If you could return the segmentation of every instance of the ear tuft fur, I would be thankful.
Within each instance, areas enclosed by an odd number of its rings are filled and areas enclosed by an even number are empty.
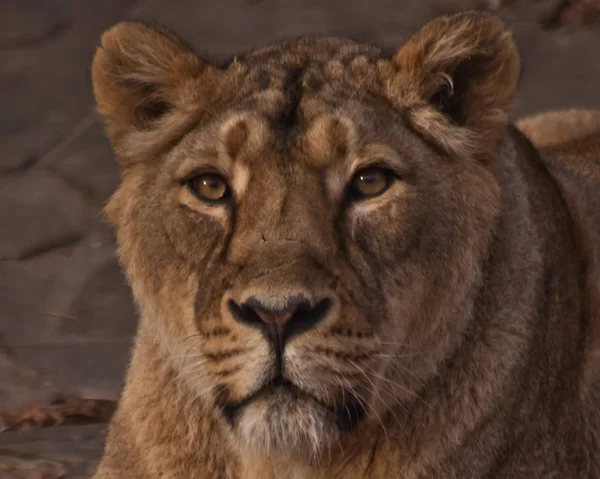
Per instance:
[[[425,25],[405,43],[393,57],[390,67],[382,73],[387,77],[388,95],[397,106],[406,110],[413,126],[450,153],[468,156],[488,156],[502,135],[507,124],[507,111],[512,103],[520,74],[520,61],[518,52],[510,33],[499,19],[483,13],[467,12],[435,19]]]
[[[106,120],[109,139],[122,163],[172,139],[187,125],[214,93],[216,76],[215,68],[205,65],[192,49],[172,34],[164,30],[133,22],[123,22],[112,27],[101,36],[101,47],[97,50],[92,67],[92,82],[98,110]]]

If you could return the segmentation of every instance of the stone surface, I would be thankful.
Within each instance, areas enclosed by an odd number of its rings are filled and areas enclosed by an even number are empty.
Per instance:
[[[136,325],[134,309],[129,291],[115,255],[112,235],[99,226],[76,244],[59,252],[43,254],[25,261],[0,263],[0,346],[4,344],[6,364],[10,360],[11,368],[0,366],[0,397],[4,396],[6,403],[17,404],[19,396],[43,400],[58,391],[91,398],[116,399],[120,391],[124,370]],[[31,379],[23,384],[24,390],[16,390],[14,376],[19,370],[28,371]],[[45,277],[35,273],[46,268],[51,268],[53,272]]]
[[[41,2],[34,0],[3,0],[0,22],[0,48],[17,47],[27,46],[46,41],[57,35],[66,25],[66,18],[58,2]]]
[[[0,434],[0,477],[38,479],[34,474],[44,472],[49,475],[41,477],[55,479],[61,478],[78,479],[90,478],[95,471],[100,457],[106,431],[106,427],[102,425],[90,425],[88,426],[69,426],[6,434]],[[12,476],[8,475],[10,470],[18,472]]]
[[[36,371],[23,365],[18,363],[14,351],[7,349],[0,349],[0,401],[1,409],[8,409],[15,410],[21,407],[25,404],[33,404],[43,400],[56,392],[49,385],[45,384],[40,374]]]
[[[0,48],[0,101],[4,113],[0,117],[0,131],[2,159],[0,163],[0,172],[21,169],[33,163],[46,153],[60,147],[79,132],[92,108],[89,74],[89,65],[102,30],[125,15],[126,10],[132,7],[134,0],[108,0],[100,2],[82,2],[75,0],[33,1],[3,0],[0,4],[1,31],[10,32]],[[58,23],[60,28],[52,27]],[[49,36],[48,31],[55,32]]]
[[[513,111],[515,118],[545,110],[579,107],[586,108],[600,108],[600,96],[598,86],[600,78],[600,30],[544,30],[523,24],[515,25],[515,36],[523,58],[522,77],[519,91]]]
[[[80,193],[57,175],[50,172],[38,169],[30,171],[24,175],[0,177],[0,222],[3,226],[3,230],[0,234],[0,260],[19,259],[77,241],[86,231],[86,216],[85,205]]]
[[[114,252],[114,239],[101,218],[100,209],[117,185],[119,173],[94,107],[90,89],[89,66],[101,32],[115,21],[128,18],[159,22],[182,34],[206,58],[220,62],[265,43],[306,34],[346,35],[378,44],[392,53],[421,23],[439,14],[470,8],[491,8],[512,27],[524,60],[521,88],[512,114],[514,118],[542,110],[570,107],[600,108],[600,30],[596,28],[555,28],[561,0],[375,0],[367,2],[359,0],[222,0],[214,3],[189,0],[107,0],[99,3],[76,0],[3,0],[0,4],[0,246],[0,410],[18,411],[30,403],[43,403],[57,392],[101,399],[118,398],[136,324],[135,308]],[[44,470],[49,477],[90,478],[101,453],[105,427],[96,425],[63,427],[0,434],[0,477],[32,477]]]
[[[15,262],[0,262],[0,342],[4,350],[13,350],[21,344],[35,340],[46,328],[41,317],[44,302],[47,297],[49,281],[39,277],[33,272],[27,270],[22,264]]]
[[[78,189],[89,203],[97,209],[101,207],[113,192],[119,180],[119,170],[111,149],[106,139],[103,126],[100,121],[99,115],[90,115],[86,120],[84,127],[80,129],[80,134],[72,138],[70,142],[58,151],[53,152],[42,159],[39,163],[59,175],[67,182]]]

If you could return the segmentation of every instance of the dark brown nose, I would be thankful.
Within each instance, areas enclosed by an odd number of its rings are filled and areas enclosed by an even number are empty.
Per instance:
[[[283,307],[276,309],[266,306],[266,302],[255,296],[251,296],[239,305],[232,300],[228,300],[228,308],[234,319],[243,324],[261,329],[272,340],[275,336],[282,344],[291,337],[311,329],[327,316],[332,304],[331,300],[325,299],[314,305],[303,295],[288,296],[284,301],[278,301]]]

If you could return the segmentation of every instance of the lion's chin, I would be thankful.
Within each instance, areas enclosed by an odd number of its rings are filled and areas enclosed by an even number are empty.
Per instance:
[[[275,391],[256,399],[246,406],[240,416],[236,428],[239,438],[245,446],[254,449],[262,449],[270,453],[289,456],[294,456],[310,460],[317,459],[339,441],[340,431],[328,410],[317,402],[305,397],[294,397],[286,391]]]
[[[254,450],[262,450],[270,454],[289,456],[311,462],[319,461],[321,457],[329,453],[339,442],[343,433],[353,430],[364,416],[364,410],[360,404],[328,405],[285,380],[278,383],[270,383],[240,403],[234,404],[222,404],[222,411],[230,423],[234,434],[242,447]]]

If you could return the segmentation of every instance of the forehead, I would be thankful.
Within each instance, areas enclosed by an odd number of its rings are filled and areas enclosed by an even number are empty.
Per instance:
[[[345,150],[387,140],[390,128],[384,124],[394,115],[395,126],[402,128],[402,119],[383,97],[379,69],[385,59],[379,49],[345,39],[326,37],[311,37],[267,47],[251,53],[230,64],[236,97],[227,103],[226,107],[192,133],[186,144],[213,157],[236,157],[243,150],[251,154],[269,149],[282,153],[301,150],[304,159],[310,160],[336,157]]]
[[[238,83],[237,102],[238,108],[259,112],[269,119],[275,129],[289,130],[304,125],[317,117],[334,109],[339,109],[342,104],[353,98],[358,98],[362,92],[374,89],[378,78],[377,71],[381,56],[380,50],[344,39],[316,37],[318,38],[305,38],[272,46],[250,53],[239,61],[237,79]]]

